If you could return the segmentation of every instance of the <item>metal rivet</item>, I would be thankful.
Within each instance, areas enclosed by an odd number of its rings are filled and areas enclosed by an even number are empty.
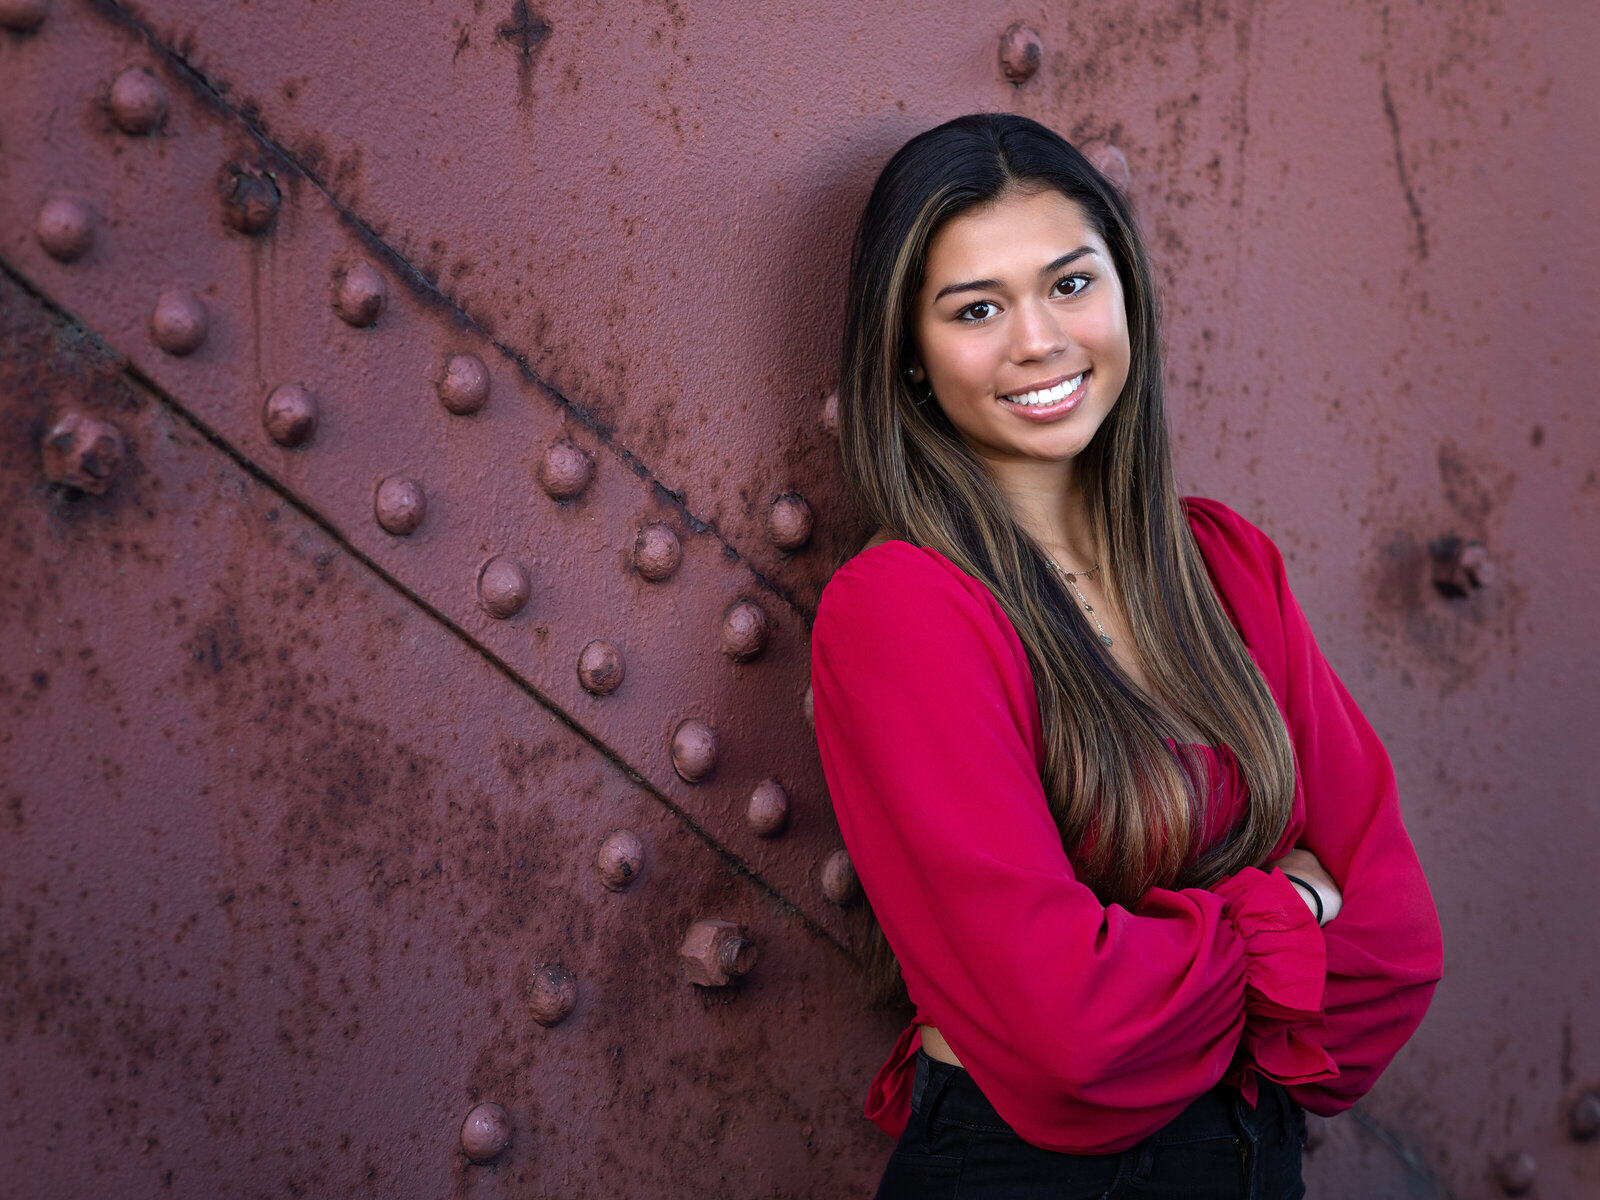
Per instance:
[[[554,443],[546,449],[538,470],[539,482],[549,496],[558,501],[570,501],[583,493],[593,478],[595,469],[593,460],[582,448],[564,439]]]
[[[666,525],[659,523],[652,523],[642,528],[636,538],[633,554],[634,566],[642,577],[653,582],[665,581],[677,570],[681,559],[681,548],[676,534]]]
[[[578,990],[577,980],[573,973],[557,963],[537,964],[533,969],[532,980],[526,994],[530,1014],[536,1022],[547,1027],[555,1025],[566,1018],[575,1006]]]
[[[1523,1195],[1532,1189],[1536,1178],[1536,1164],[1531,1155],[1525,1152],[1512,1152],[1507,1154],[1496,1163],[1496,1172],[1503,1190],[1509,1195]]]
[[[51,482],[94,495],[105,494],[126,457],[122,435],[115,425],[74,410],[61,415],[46,435],[41,446],[43,471]]]
[[[821,881],[824,895],[831,903],[841,906],[847,906],[859,898],[862,893],[856,872],[846,850],[838,849],[829,855],[822,866]]]
[[[315,397],[305,388],[296,384],[283,384],[273,389],[266,399],[263,410],[263,423],[267,432],[275,442],[286,447],[300,446],[311,438],[318,422],[318,406]]]
[[[151,319],[151,336],[156,345],[167,354],[182,356],[192,353],[202,345],[208,333],[209,321],[206,307],[198,295],[186,289],[170,289],[158,295]]]
[[[745,975],[755,964],[758,950],[741,927],[732,922],[719,919],[706,919],[695,922],[689,929],[679,950],[681,966],[688,981],[699,986],[725,986],[735,977]]]
[[[77,200],[65,197],[55,197],[45,202],[36,218],[35,235],[41,247],[52,257],[62,262],[72,262],[82,257],[90,248],[94,239],[94,218],[88,206]]]
[[[720,635],[722,653],[737,662],[750,662],[761,654],[767,644],[769,625],[767,615],[758,603],[747,599],[734,602],[724,613]]]
[[[335,276],[334,308],[337,314],[345,323],[359,328],[369,327],[376,323],[387,302],[387,285],[382,275],[369,263],[359,262]]]
[[[1126,193],[1131,183],[1131,171],[1126,157],[1122,150],[1108,142],[1096,139],[1085,142],[1079,149],[1083,156],[1108,180],[1120,191]]]
[[[1430,543],[1430,552],[1433,564],[1433,583],[1440,593],[1448,597],[1460,598],[1494,582],[1496,569],[1485,548],[1478,542],[1465,540],[1452,534]]]
[[[1586,1092],[1575,1100],[1569,1112],[1569,1129],[1574,1140],[1581,1142],[1588,1142],[1600,1137],[1600,1093]]]
[[[1042,40],[1036,32],[1023,22],[1016,22],[1005,29],[1001,36],[999,46],[999,61],[1003,73],[1010,82],[1017,85],[1024,83],[1036,73],[1042,60],[1043,50]]]
[[[490,380],[486,366],[476,354],[464,352],[451,355],[445,364],[443,374],[435,386],[441,401],[448,411],[458,415],[469,415],[481,409],[489,398]]]
[[[604,640],[596,639],[586,644],[581,650],[578,665],[578,674],[581,685],[592,694],[602,697],[615,692],[624,679],[625,671],[623,660],[616,648]]]
[[[511,1135],[511,1123],[506,1110],[497,1103],[487,1102],[476,1105],[467,1115],[461,1129],[461,1143],[463,1151],[472,1162],[482,1164],[493,1161],[502,1155],[509,1146]]]
[[[671,744],[671,756],[676,771],[685,781],[693,783],[703,780],[715,767],[717,756],[717,743],[714,731],[704,723],[696,720],[685,720],[675,729]]]
[[[49,11],[49,0],[0,0],[0,25],[15,32],[25,33],[33,31],[42,23]]]
[[[131,135],[148,135],[161,127],[168,113],[168,99],[165,87],[147,68],[131,67],[118,74],[111,87],[108,106],[112,120],[122,131]]]
[[[773,837],[783,832],[787,825],[789,813],[789,800],[783,787],[774,779],[768,779],[757,785],[749,798],[747,810],[748,827],[759,837]]]
[[[596,865],[603,884],[610,890],[621,891],[630,885],[642,869],[644,857],[644,846],[637,834],[627,829],[615,829],[607,836],[600,848]]]
[[[836,389],[828,393],[824,399],[821,410],[821,422],[826,433],[837,438],[839,432],[839,408],[840,400],[839,393]]]
[[[275,181],[265,172],[255,167],[232,162],[224,166],[217,179],[225,223],[239,232],[252,235],[264,234],[273,226],[281,204],[281,196]]]
[[[767,525],[768,536],[774,545],[785,551],[795,551],[806,545],[811,536],[813,522],[811,512],[805,500],[797,493],[787,493],[774,499],[769,510]]]
[[[404,536],[413,533],[420,525],[426,513],[426,497],[420,484],[409,477],[393,475],[383,479],[376,489],[374,506],[376,518],[381,527],[391,534]]]
[[[480,568],[477,581],[477,591],[480,605],[490,616],[501,619],[510,618],[522,610],[529,598],[531,587],[528,573],[518,561],[503,555],[490,557]]]

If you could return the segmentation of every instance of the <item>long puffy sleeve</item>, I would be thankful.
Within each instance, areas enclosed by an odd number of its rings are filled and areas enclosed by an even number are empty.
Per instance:
[[[1220,503],[1192,498],[1186,502],[1191,526],[1218,591],[1285,713],[1297,760],[1297,816],[1303,811],[1305,823],[1293,840],[1314,852],[1342,888],[1344,908],[1326,927],[1327,987],[1323,1019],[1299,1024],[1296,1031],[1320,1045],[1338,1065],[1338,1076],[1289,1087],[1292,1096],[1310,1110],[1327,1115],[1345,1110],[1366,1092],[1420,1023],[1442,972],[1441,930],[1434,903],[1402,820],[1393,768],[1376,735],[1319,650],[1304,616],[1289,588],[1281,555],[1265,535]]]
[[[988,592],[933,552],[893,541],[863,552],[837,572],[825,590],[813,631],[812,662],[816,735],[845,847],[897,958],[920,1019],[936,1024],[997,1111],[1031,1144],[1053,1150],[1101,1154],[1125,1148],[1161,1126],[1221,1079],[1235,1058],[1248,1015],[1284,1022],[1318,1020],[1327,968],[1322,932],[1281,872],[1242,871],[1212,890],[1152,891],[1136,912],[1101,904],[1073,873],[1044,796],[1039,770],[1042,742],[1030,669],[1014,630]],[[879,1095],[866,1114],[897,1137],[906,1120],[903,1077],[892,1103]],[[1333,1073],[1322,1055],[1308,1080]],[[895,1050],[903,1066],[913,1028]]]

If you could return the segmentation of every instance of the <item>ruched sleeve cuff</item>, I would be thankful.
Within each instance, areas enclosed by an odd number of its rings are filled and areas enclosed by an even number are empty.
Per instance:
[[[1334,1078],[1340,1074],[1335,1061],[1320,1044],[1290,1023],[1274,1019],[1248,1020],[1240,1042],[1241,1060],[1248,1062],[1257,1072],[1288,1086],[1310,1084]],[[1255,1078],[1247,1071],[1238,1084],[1246,1099],[1255,1104]]]
[[[1224,912],[1239,932],[1245,946],[1246,1020],[1240,1043],[1239,1068],[1229,1075],[1249,1103],[1255,1104],[1258,1072],[1285,1085],[1305,1084],[1338,1076],[1337,1062],[1301,1026],[1321,1024],[1327,977],[1325,939],[1311,912],[1282,871],[1265,872],[1247,867],[1210,889],[1224,900]]]
[[[1246,867],[1209,889],[1224,900],[1223,914],[1234,924],[1244,942],[1246,983],[1246,1017],[1288,1019],[1321,1017],[1327,977],[1326,943],[1313,915],[1282,871],[1274,870],[1270,873]]]

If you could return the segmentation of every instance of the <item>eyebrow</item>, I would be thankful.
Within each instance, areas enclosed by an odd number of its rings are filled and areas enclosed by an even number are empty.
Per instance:
[[[994,279],[982,279],[950,284],[940,289],[933,299],[934,304],[948,295],[969,291],[995,290],[1002,287],[1001,281]],[[1091,246],[1081,246],[1076,249],[1065,253],[1042,268],[1039,273],[1041,277],[1049,275],[1084,256],[1097,253]]]

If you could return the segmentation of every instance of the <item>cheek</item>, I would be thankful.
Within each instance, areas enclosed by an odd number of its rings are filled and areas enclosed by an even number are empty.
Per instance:
[[[1108,306],[1084,331],[1084,336],[1096,349],[1107,366],[1120,365],[1125,371],[1131,358],[1131,351],[1126,317],[1119,302],[1116,306]]]
[[[923,339],[923,363],[936,390],[951,392],[965,392],[987,381],[992,371],[991,356],[978,338],[942,338],[934,337]]]
[[[992,382],[997,359],[991,349],[981,339],[970,339],[955,352],[949,360],[950,372],[955,383],[967,390],[986,391]]]

